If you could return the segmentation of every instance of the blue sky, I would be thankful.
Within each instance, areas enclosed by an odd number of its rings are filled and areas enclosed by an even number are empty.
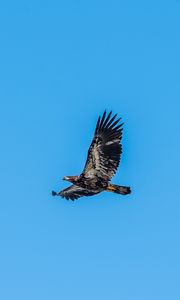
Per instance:
[[[180,271],[180,241],[179,234],[180,226],[179,155],[180,151],[179,132],[180,91],[179,87],[180,67],[180,1],[131,1],[18,1],[2,1],[0,5],[0,34],[1,38],[0,57],[0,85],[1,175],[0,220],[1,236],[0,259],[0,299],[33,299],[94,300],[99,299],[132,300],[180,299],[179,281]],[[108,193],[103,193],[94,197],[82,198],[73,203],[51,196],[51,190],[59,190],[69,185],[60,179],[65,175],[75,175],[80,173],[83,167],[98,115],[106,108],[121,116],[124,122],[123,145],[123,154],[120,168],[113,179],[114,183],[132,186],[132,195],[125,197]]]

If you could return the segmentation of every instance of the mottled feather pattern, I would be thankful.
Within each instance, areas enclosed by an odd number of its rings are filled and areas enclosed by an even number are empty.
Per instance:
[[[58,195],[64,198],[73,200],[77,199],[83,196],[91,196],[99,193],[103,191],[107,191],[112,192],[123,195],[127,195],[131,192],[130,187],[121,186],[115,185],[109,182],[115,173],[119,165],[122,151],[121,138],[122,140],[122,125],[124,124],[119,122],[121,118],[117,118],[117,113],[112,117],[112,111],[107,115],[105,110],[102,117],[99,116],[96,126],[93,139],[88,151],[88,155],[84,169],[80,176],[65,176],[64,179],[74,184],[58,193],[53,191],[51,195]]]
[[[90,191],[79,186],[73,185],[71,185],[71,186],[61,191],[59,194],[62,198],[66,198],[68,201],[69,199],[75,201],[73,200],[80,198],[78,197],[87,196],[91,196],[95,194],[96,194],[98,193],[94,191]]]
[[[87,177],[93,172],[92,168],[96,170],[96,174],[100,177],[107,178],[105,179],[110,180],[115,173],[118,167],[120,160],[120,155],[122,152],[122,147],[120,143],[122,136],[122,127],[123,123],[117,125],[121,119],[116,119],[117,115],[114,115],[111,119],[112,111],[111,111],[106,118],[106,110],[101,118],[100,116],[97,123],[93,140],[88,152],[88,155],[85,167],[83,171],[84,176]]]

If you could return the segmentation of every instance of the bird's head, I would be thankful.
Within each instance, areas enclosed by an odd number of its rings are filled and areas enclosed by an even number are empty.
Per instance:
[[[80,176],[67,176],[63,177],[63,181],[64,180],[68,181],[72,183],[78,182],[77,181],[79,177]]]

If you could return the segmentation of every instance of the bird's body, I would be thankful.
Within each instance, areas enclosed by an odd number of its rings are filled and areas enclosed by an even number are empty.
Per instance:
[[[58,193],[52,192],[53,195],[59,195],[64,198],[74,200],[80,197],[85,196],[91,196],[99,193],[103,191],[108,191],[117,193],[125,195],[131,192],[129,187],[114,185],[110,183],[111,178],[115,173],[119,165],[120,160],[120,156],[122,152],[122,146],[120,142],[122,137],[122,124],[118,124],[120,119],[115,120],[117,115],[111,117],[112,112],[111,111],[106,118],[106,110],[102,117],[103,118],[99,117],[96,127],[93,140],[89,149],[86,163],[83,171],[80,176],[65,176],[64,179],[74,184]]]

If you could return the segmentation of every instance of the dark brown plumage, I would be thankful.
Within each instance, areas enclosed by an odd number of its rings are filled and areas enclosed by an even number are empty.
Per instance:
[[[88,151],[88,155],[84,169],[80,176],[65,176],[64,179],[74,184],[58,193],[53,191],[51,195],[58,195],[64,198],[74,200],[80,197],[85,196],[91,196],[99,193],[103,191],[108,191],[113,192],[124,195],[128,194],[131,192],[129,187],[114,185],[109,182],[116,172],[120,162],[120,158],[122,151],[122,147],[121,143],[122,133],[123,128],[122,127],[123,123],[119,124],[120,118],[116,120],[117,114],[112,117],[112,110],[107,116],[105,109],[103,116],[98,118],[93,140]]]

